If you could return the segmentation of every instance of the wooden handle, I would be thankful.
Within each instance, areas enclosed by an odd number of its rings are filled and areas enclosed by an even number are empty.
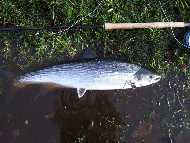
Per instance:
[[[170,22],[170,24],[167,22],[154,22],[152,23],[114,23],[116,24],[110,23],[105,23],[104,28],[105,26],[105,30],[112,29],[127,29],[142,28],[160,28],[175,27],[185,27],[185,23],[183,22]]]

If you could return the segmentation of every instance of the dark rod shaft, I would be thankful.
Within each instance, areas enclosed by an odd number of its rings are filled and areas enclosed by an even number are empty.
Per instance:
[[[69,27],[72,28],[80,28],[78,29],[85,28],[102,28],[105,26],[101,25],[97,25],[95,26],[71,26],[73,27],[69,26],[63,26],[49,27],[32,27],[18,28],[0,28],[0,31],[7,31],[22,30],[35,30],[50,29],[68,29]]]

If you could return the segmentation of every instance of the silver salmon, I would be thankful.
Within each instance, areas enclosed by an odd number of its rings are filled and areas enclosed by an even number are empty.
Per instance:
[[[62,87],[77,88],[78,97],[81,98],[85,94],[86,90],[103,90],[124,89],[145,86],[158,82],[160,80],[161,76],[150,71],[136,64],[110,59],[106,59],[97,58],[93,59],[89,59],[60,64],[49,67],[43,69],[28,73],[22,76],[16,77],[12,79],[14,86],[18,87],[22,87],[29,84],[52,84],[57,85]],[[0,77],[1,79],[6,72],[4,70],[0,70]]]

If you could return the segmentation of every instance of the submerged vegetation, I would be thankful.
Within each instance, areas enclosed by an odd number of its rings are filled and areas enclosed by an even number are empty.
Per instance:
[[[160,93],[154,93],[160,101],[165,100],[165,102],[171,112],[171,116],[179,115],[182,119],[188,117],[190,112],[188,108],[190,87],[189,76],[190,78],[190,50],[180,44],[173,38],[170,28],[162,29],[149,28],[149,29],[111,30],[97,29],[70,29],[60,34],[41,34],[44,33],[55,33],[61,30],[36,30],[14,31],[9,32],[0,31],[0,35],[9,35],[0,37],[0,68],[12,71],[19,68],[20,70],[25,72],[33,65],[39,65],[48,61],[56,61],[63,60],[67,57],[72,58],[88,45],[97,55],[102,53],[104,57],[115,58],[124,58],[127,60],[156,69],[163,77],[169,79],[169,90],[175,94],[176,98],[172,98],[168,97],[168,92],[163,91],[161,86]],[[39,0],[41,1],[32,0],[28,1],[22,0],[15,1],[11,0],[2,0],[0,4],[0,27],[34,27],[55,26],[72,25],[95,9],[101,1],[85,0],[80,0],[76,1],[72,0]],[[131,1],[119,0],[103,0],[97,10],[89,16],[78,22],[76,25],[102,25],[105,23],[131,23],[166,22],[166,19],[160,7],[158,0],[135,0]],[[170,1],[161,1],[164,9],[170,21],[177,22],[190,22],[190,15],[189,10],[190,4],[185,0],[174,0]],[[173,118],[164,119],[160,126],[166,126],[169,130],[173,127],[183,127],[189,129],[189,120],[175,122]],[[175,28],[174,33],[179,41],[183,43],[184,36],[188,29],[186,28]],[[85,135],[81,136],[77,141],[82,143],[85,139]],[[170,106],[179,104],[178,108],[174,110]],[[19,36],[24,35],[27,37],[12,37],[10,35]],[[41,35],[30,36],[26,36],[35,34],[38,33]],[[127,138],[121,136],[120,140]]]

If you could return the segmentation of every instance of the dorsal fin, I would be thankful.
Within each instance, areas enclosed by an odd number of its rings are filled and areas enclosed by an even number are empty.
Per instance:
[[[85,47],[85,49],[78,55],[73,59],[80,60],[93,58],[97,58],[97,56],[89,47]]]
[[[82,60],[83,59],[96,58],[97,58],[97,55],[88,47],[86,47],[83,51],[81,55]]]

